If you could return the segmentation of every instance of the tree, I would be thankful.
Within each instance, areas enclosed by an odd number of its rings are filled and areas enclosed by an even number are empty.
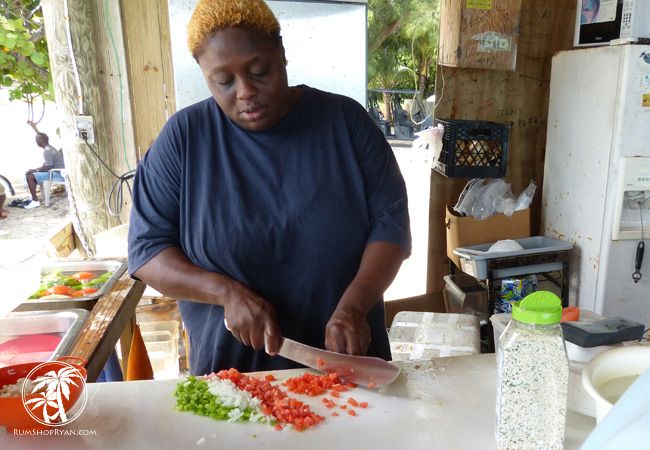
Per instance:
[[[439,20],[439,0],[370,0],[368,11],[368,50],[369,54],[368,77],[368,88],[399,89],[416,89],[423,98],[426,92],[433,92],[437,59]],[[414,81],[413,73],[418,79]]]
[[[403,24],[407,14],[411,0],[370,0],[368,11],[368,49],[371,54],[381,48],[386,40],[394,36]]]
[[[40,5],[40,0],[0,0],[0,6],[2,10],[0,16],[0,87],[9,90],[9,100],[24,100],[28,106],[29,114],[28,121],[37,122],[33,116],[33,101],[39,97],[43,100],[53,100],[52,83],[49,68],[49,59],[42,12]]]
[[[433,2],[414,2],[413,9],[409,20],[405,25],[403,31],[406,38],[410,40],[410,53],[412,60],[412,69],[417,73],[418,77],[417,89],[420,95],[424,96],[425,91],[429,89],[432,91],[434,87],[433,82],[435,79],[435,72],[438,54],[439,26],[440,19],[439,14],[439,1]]]

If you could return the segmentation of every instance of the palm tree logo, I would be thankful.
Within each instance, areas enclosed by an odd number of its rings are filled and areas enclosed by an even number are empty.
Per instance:
[[[27,381],[23,384],[22,395],[23,403],[26,410],[33,419],[42,424],[55,427],[64,425],[73,421],[81,414],[87,399],[87,393],[85,387],[85,380],[77,367],[61,361],[50,361],[36,366],[26,378],[32,381],[32,387],[28,387]],[[70,400],[72,392],[80,389],[82,404],[72,417],[68,417],[69,412],[63,402]],[[34,372],[42,373],[44,368],[51,369],[44,374],[32,379]],[[36,398],[26,398],[32,394],[37,394]],[[73,405],[67,404],[69,410]]]

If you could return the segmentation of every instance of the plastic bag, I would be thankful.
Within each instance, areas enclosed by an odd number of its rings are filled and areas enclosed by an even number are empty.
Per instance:
[[[517,199],[516,210],[517,211],[523,210],[529,208],[531,204],[537,187],[533,179],[525,190],[521,193]]]
[[[473,179],[467,185],[454,209],[458,212],[467,216],[471,216],[480,220],[485,219],[496,213],[502,213],[510,217],[514,213],[516,206],[516,200],[512,192],[511,185],[502,179],[493,179],[487,180]]]
[[[426,156],[425,161],[428,166],[432,167],[434,162],[438,160],[440,154],[443,146],[442,139],[444,132],[444,127],[441,123],[434,127],[430,127],[415,133],[416,138],[412,145],[412,150],[425,152]]]

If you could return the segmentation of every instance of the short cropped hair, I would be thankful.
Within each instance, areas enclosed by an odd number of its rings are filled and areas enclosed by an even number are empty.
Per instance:
[[[199,0],[188,25],[188,43],[189,49],[193,56],[197,57],[208,38],[218,31],[230,27],[241,26],[277,41],[281,44],[280,29],[280,24],[266,3],[262,0]]]

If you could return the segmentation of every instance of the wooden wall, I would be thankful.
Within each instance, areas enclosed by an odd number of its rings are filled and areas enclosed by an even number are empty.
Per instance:
[[[521,192],[533,178],[538,187],[532,210],[533,234],[538,233],[539,228],[546,134],[546,127],[550,81],[551,59],[556,51],[572,48],[576,1],[571,0],[523,0],[521,12],[521,22],[516,71],[469,69],[438,66],[436,85],[436,95],[441,101],[435,112],[436,117],[443,118],[488,120],[510,124],[508,167],[506,180],[512,183],[514,194]],[[467,179],[448,179],[432,171],[431,184],[429,254],[427,277],[427,293],[443,289],[443,276],[449,271],[446,251],[444,217],[446,205],[456,203],[459,194],[466,183]]]

